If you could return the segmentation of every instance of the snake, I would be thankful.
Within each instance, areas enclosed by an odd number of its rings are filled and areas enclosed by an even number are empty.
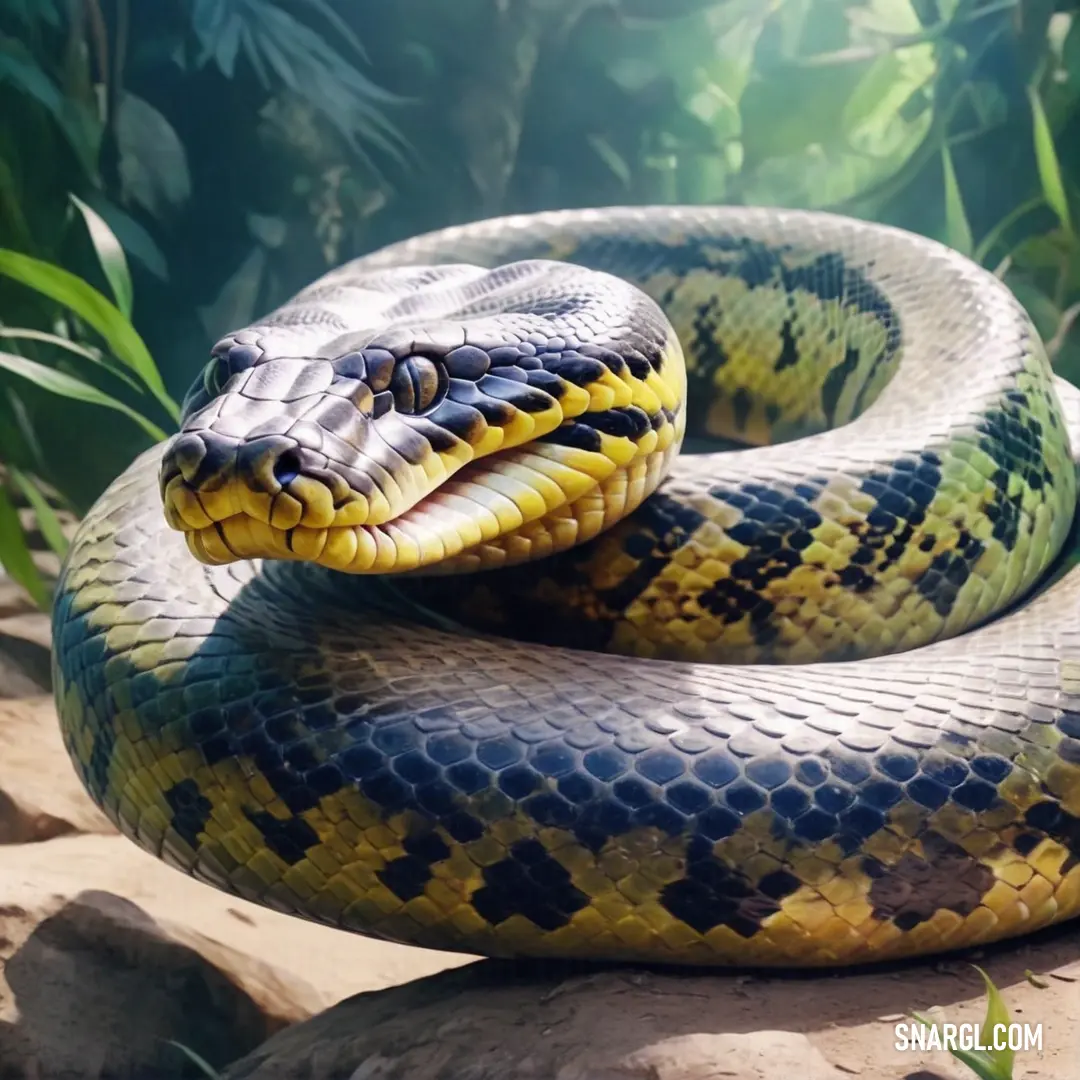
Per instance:
[[[1027,934],[1080,913],[1080,574],[1074,555],[1080,396],[1053,371],[1039,334],[1009,287],[965,256],[923,235],[821,211],[709,205],[547,210],[452,226],[385,246],[328,272],[271,313],[219,340],[185,396],[177,432],[139,455],[80,520],[56,585],[53,625],[54,690],[65,745],[82,784],[123,835],[165,863],[228,894],[348,932],[477,956],[712,966],[837,967],[943,953]]]

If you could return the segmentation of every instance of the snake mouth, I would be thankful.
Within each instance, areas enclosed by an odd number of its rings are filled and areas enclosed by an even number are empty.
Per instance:
[[[202,563],[216,565],[257,558],[311,562],[330,569],[357,574],[398,573],[444,565],[459,555],[567,511],[588,494],[620,471],[643,470],[647,463],[678,448],[677,430],[670,424],[660,435],[633,445],[632,452],[617,456],[563,445],[542,442],[495,453],[467,465],[391,520],[375,523],[365,520],[367,505],[347,502],[344,522],[275,524],[274,520],[241,511],[213,517],[208,510],[242,501],[242,494],[193,492],[178,476],[163,478],[166,512],[172,526],[182,531],[191,553]],[[349,522],[349,513],[362,519]]]

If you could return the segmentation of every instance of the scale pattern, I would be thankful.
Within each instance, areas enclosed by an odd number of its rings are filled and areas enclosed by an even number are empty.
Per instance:
[[[495,956],[561,956],[706,964],[843,964],[934,952],[1022,933],[1080,912],[1080,573],[1066,567],[1039,596],[974,630],[968,628],[1025,599],[1067,537],[1077,492],[1068,434],[1080,431],[1080,399],[1054,379],[1022,309],[996,280],[940,246],[892,230],[814,213],[669,208],[565,212],[466,226],[401,244],[338,270],[318,285],[324,298],[357,275],[402,265],[568,258],[638,283],[667,312],[684,346],[690,431],[802,443],[678,459],[655,496],[588,544],[524,571],[508,568],[502,602],[485,580],[344,576],[306,562],[199,564],[165,521],[156,487],[162,447],[143,454],[106,492],[81,525],[66,564],[54,612],[54,683],[67,747],[87,789],[128,837],[173,865],[233,894],[360,933]],[[461,586],[511,636],[489,637],[451,625],[425,602],[451,580]],[[524,547],[495,542],[477,556],[484,565],[512,562]],[[762,664],[704,663],[713,648]]]

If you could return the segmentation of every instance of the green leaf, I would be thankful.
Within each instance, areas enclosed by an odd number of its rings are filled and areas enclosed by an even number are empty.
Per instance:
[[[1001,1072],[1000,1063],[991,1058],[987,1052],[980,1050],[971,1051],[950,1047],[949,1053],[971,1069],[980,1080],[1012,1080],[1011,1067],[1006,1071]],[[926,1027],[933,1029],[939,1029],[941,1024],[918,1012],[912,1012],[913,1019]]]
[[[113,409],[122,413],[134,421],[157,442],[166,438],[165,432],[132,408],[95,387],[69,375],[15,354],[0,351],[0,367],[31,381],[43,389],[61,396]]]
[[[17,512],[6,489],[0,484],[0,565],[18,584],[22,586],[40,608],[45,609],[49,604],[48,592],[37,568],[33,561]]]
[[[1072,234],[1071,218],[1060,166],[1051,131],[1038,91],[1034,86],[1029,86],[1028,90],[1033,122],[1036,163],[1046,201],[1058,216],[1067,233]]]
[[[42,535],[53,551],[62,558],[66,552],[69,544],[54,510],[35,483],[21,471],[10,467],[10,476],[22,492],[32,509]]]
[[[826,67],[809,67],[796,64],[779,65],[771,70],[767,79],[758,78],[747,86],[741,98],[740,107],[747,168],[754,168],[766,159],[791,156],[816,143],[824,147],[838,147],[844,144],[844,131],[838,120],[859,84],[873,64],[872,60]],[[800,104],[796,109],[792,107],[793,100]]]
[[[632,180],[632,176],[630,168],[626,161],[603,136],[590,134],[587,138],[589,143],[598,155],[624,187],[630,187]]]
[[[170,279],[165,256],[148,231],[127,213],[103,197],[99,191],[86,192],[85,200],[106,222],[117,238],[127,257],[139,263],[160,280],[166,282]]]
[[[71,193],[70,198],[83,216],[101,267],[110,286],[118,308],[127,319],[131,319],[133,300],[133,291],[131,279],[124,251],[115,235],[101,216],[75,195]]]
[[[19,195],[19,186],[8,162],[0,155],[0,229],[12,238],[21,247],[27,250],[33,250],[34,244],[31,230],[27,222]]]
[[[0,338],[6,338],[39,341],[59,347],[101,366],[111,374],[120,379],[137,392],[142,393],[145,388],[122,368],[114,363],[109,363],[99,350],[80,344],[62,336],[29,328],[12,328],[0,326]]]
[[[120,156],[119,169],[122,188],[125,196],[142,206],[158,219],[164,216],[171,210],[186,203],[191,193],[191,180],[186,151],[176,131],[162,113],[136,94],[126,92],[116,112],[116,139]]]
[[[946,226],[946,241],[949,246],[962,254],[970,256],[973,250],[973,236],[964,205],[961,191],[956,176],[950,151],[947,143],[943,143],[941,151],[944,180],[944,195]]]
[[[0,35],[0,83],[9,82],[26,95],[34,99],[49,112],[79,160],[87,176],[96,177],[98,152],[101,134],[101,125],[88,109],[73,97],[66,95],[51,77],[39,64],[30,49],[22,41]]]
[[[168,1038],[165,1042],[181,1051],[209,1080],[222,1080],[220,1073],[195,1051],[184,1044]]]
[[[198,63],[200,67],[212,58],[225,75],[232,74],[238,53],[242,53],[264,87],[271,88],[271,71],[338,129],[355,153],[374,168],[364,145],[375,147],[399,164],[415,156],[400,130],[386,117],[385,108],[405,100],[373,83],[319,32],[271,0],[193,0],[192,28],[202,48]],[[333,23],[333,40],[343,39],[338,22],[328,6],[308,0],[308,6]],[[352,34],[346,35],[347,43],[355,47],[359,43]]]
[[[887,52],[874,60],[844,105],[841,117],[850,148],[878,158],[892,154],[905,139],[913,123],[927,124],[916,110],[909,117],[908,110],[933,83],[937,70],[933,48],[927,44]]]
[[[952,1047],[950,1054],[974,1072],[978,1080],[1012,1080],[1011,1070],[1003,1071],[988,1052],[977,1050],[970,1051]]]
[[[972,965],[981,976],[985,984],[987,993],[987,1012],[981,1028],[979,1041],[982,1045],[993,1046],[993,1034],[995,1026],[1002,1025],[1007,1028],[1010,1022],[1008,1011],[997,988],[984,970],[976,965]],[[997,1065],[1000,1076],[1006,1079],[1011,1078],[1015,1054],[1007,1045],[1004,1049],[991,1049],[985,1052],[993,1064]]]
[[[179,408],[166,391],[159,372],[146,346],[129,320],[103,295],[82,279],[57,266],[11,250],[0,249],[0,274],[4,274],[66,306],[104,338],[112,354],[137,373],[156,399],[161,403],[172,419],[179,420]]]
[[[974,252],[974,257],[980,264],[985,263],[995,248],[1009,230],[1022,218],[1029,213],[1043,206],[1043,199],[1040,195],[1019,204],[1006,214],[984,237]]]

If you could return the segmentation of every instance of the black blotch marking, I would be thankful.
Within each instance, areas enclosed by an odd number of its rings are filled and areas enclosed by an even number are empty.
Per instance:
[[[779,355],[774,365],[774,371],[778,373],[797,364],[800,358],[797,344],[793,331],[792,319],[785,319],[781,328],[781,335],[782,347]]]
[[[751,395],[744,387],[739,387],[732,396],[732,402],[733,416],[736,427],[739,431],[745,430],[750,416],[753,402]]]
[[[87,768],[86,779],[97,801],[102,802],[110,786],[109,772],[113,749],[116,741],[116,728],[109,724],[99,724],[94,732],[90,756]],[[94,700],[91,696],[83,700]]]
[[[1066,811],[1057,801],[1045,800],[1031,806],[1026,812],[1024,820],[1028,826],[1043,833],[1067,849],[1069,853],[1064,862],[1060,871],[1063,875],[1080,862],[1080,818]]]
[[[846,316],[871,315],[884,329],[885,341],[855,399],[856,414],[862,407],[866,390],[874,381],[882,368],[894,362],[902,341],[902,330],[897,312],[882,289],[860,267],[850,265],[839,252],[821,253],[806,261],[792,244],[770,245],[754,239],[720,234],[689,238],[678,244],[617,237],[607,233],[582,239],[575,250],[573,262],[603,270],[618,264],[629,276],[646,279],[661,269],[680,277],[696,269],[710,268],[725,276],[740,278],[751,288],[771,287],[840,303]],[[698,360],[690,377],[688,391],[688,429],[700,431],[713,391],[712,374],[729,360],[710,328],[720,306],[714,297],[700,307],[693,322],[693,336],[687,353]],[[848,373],[837,372],[827,396],[823,389],[823,403],[836,392]],[[674,295],[657,297],[662,307],[671,303]]]
[[[896,864],[889,866],[870,856],[863,860],[862,869],[872,880],[869,895],[875,919],[892,921],[901,930],[909,930],[932,917],[937,910],[944,909],[965,917],[978,907],[982,897],[996,881],[992,870],[937,833],[928,831],[922,838],[923,857],[906,851]]]
[[[408,838],[402,844],[406,854],[390,862],[376,874],[377,878],[398,897],[405,902],[423,894],[426,885],[433,877],[432,869],[433,865],[449,857],[451,853],[450,849],[438,834],[432,832]]]
[[[624,611],[648,586],[670,560],[674,553],[686,544],[705,519],[699,512],[659,492],[647,500],[631,517],[637,550],[644,552],[639,565],[620,582],[610,589],[599,591],[598,595],[610,609]],[[649,551],[645,552],[645,545],[650,538],[653,542]]]
[[[779,901],[797,891],[801,884],[795,876],[782,870],[766,875],[755,886],[744,873],[715,857],[710,841],[698,835],[688,843],[686,875],[681,880],[667,884],[660,894],[660,902],[671,914],[702,934],[723,924],[746,939],[758,932],[766,918],[780,910]]]
[[[698,307],[691,324],[693,335],[692,339],[685,343],[688,364],[687,379],[687,415],[688,431],[704,430],[710,402],[714,399],[715,389],[713,381],[714,373],[725,366],[730,359],[716,333],[711,320],[720,321],[719,298],[713,297]],[[666,300],[670,304],[672,296]]]
[[[245,808],[244,813],[247,818],[261,833],[270,849],[289,865],[294,865],[303,859],[307,849],[319,844],[319,837],[313,828],[300,817],[292,817],[282,820],[265,811],[253,811]]]
[[[830,369],[822,384],[821,395],[823,411],[830,426],[835,425],[836,413],[840,397],[852,373],[857,369],[860,357],[858,351],[848,345],[843,360]]]
[[[652,428],[652,418],[643,410],[635,406],[630,406],[586,414],[574,420],[565,422],[553,431],[536,441],[596,452],[602,451],[601,434],[638,440]]]
[[[497,925],[516,914],[526,917],[542,930],[552,931],[567,924],[572,915],[588,905],[589,897],[574,886],[569,872],[549,854],[538,840],[530,839],[513,844],[508,858],[485,868],[483,872],[484,885],[472,895],[471,902],[474,909],[490,924]]]
[[[475,384],[483,394],[497,401],[505,401],[525,413],[542,412],[551,407],[552,399],[548,394],[530,386],[525,382],[518,382],[499,375],[485,374]],[[516,368],[506,368],[506,375],[516,372]]]
[[[549,358],[545,357],[543,361],[545,370],[575,385],[584,387],[600,379],[606,371],[605,365],[599,360],[582,356],[575,353],[564,353],[559,356]]]
[[[1019,474],[1026,485],[1038,491],[1053,485],[1053,478],[1042,455],[1042,425],[1028,410],[1028,397],[1021,392],[1013,391],[1007,394],[1000,408],[990,410],[977,427],[979,436],[978,446],[999,466],[990,480],[996,489],[994,499],[985,509],[987,516],[994,524],[992,536],[1011,551],[1016,545],[1024,517],[1022,511],[1023,489],[1010,497],[1009,488],[1010,476]],[[1031,518],[1026,523],[1030,529]]]
[[[726,624],[736,623],[748,616],[756,642],[762,646],[770,643],[779,631],[771,622],[776,606],[761,594],[768,582],[788,577],[803,562],[800,553],[811,541],[810,531],[822,524],[822,517],[810,504],[820,491],[818,483],[808,483],[791,492],[755,483],[743,485],[737,489],[715,485],[709,494],[741,510],[743,518],[727,530],[730,537],[750,549],[747,555],[731,564],[729,576],[716,582],[698,596],[698,602],[706,611]]]
[[[188,778],[177,783],[167,791],[163,792],[163,796],[173,813],[171,824],[177,833],[193,848],[198,847],[198,835],[204,831],[212,812],[212,804],[200,790],[195,780]]]
[[[874,583],[876,576],[889,568],[901,557],[925,518],[941,480],[941,460],[936,453],[927,450],[917,458],[909,457],[897,459],[889,468],[874,471],[864,478],[859,490],[874,498],[876,504],[864,522],[851,527],[851,532],[859,538],[859,546],[851,556],[851,565],[840,575],[841,583],[850,584],[858,591],[867,591]],[[957,558],[963,562],[964,572],[952,567],[952,552],[947,563],[939,564],[940,572],[949,571],[944,578],[932,565],[916,584],[923,594],[950,611],[956,595],[982,553],[982,546],[968,534],[964,534],[962,551],[958,548]],[[919,539],[920,550],[931,550],[935,542],[934,538],[924,536]]]
[[[1029,833],[1019,833],[1015,838],[1013,842],[1013,846],[1017,853],[1025,857],[1033,851],[1041,841],[1042,837],[1037,834]]]

